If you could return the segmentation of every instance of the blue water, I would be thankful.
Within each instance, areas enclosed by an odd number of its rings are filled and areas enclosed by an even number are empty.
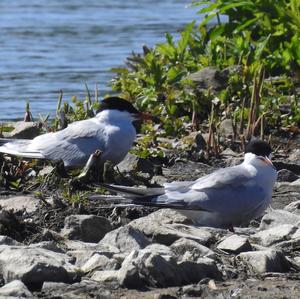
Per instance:
[[[25,103],[29,99],[33,116],[37,119],[39,113],[45,115],[50,112],[53,118],[60,89],[64,91],[63,100],[69,101],[74,94],[80,99],[85,98],[85,90],[84,83],[87,83],[91,91],[98,85],[100,96],[110,92],[108,84],[114,74],[109,70],[113,67],[122,66],[126,57],[130,55],[131,51],[140,52],[143,44],[151,46],[158,42],[163,42],[165,32],[177,33],[187,23],[200,17],[196,13],[197,9],[185,8],[191,1],[181,0],[141,0],[137,1],[129,0],[71,0],[67,1],[59,0],[44,1],[38,0],[0,0],[0,120],[23,118]]]

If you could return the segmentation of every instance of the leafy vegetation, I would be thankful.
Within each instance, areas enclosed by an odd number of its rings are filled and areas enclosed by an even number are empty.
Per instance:
[[[170,34],[166,34],[166,42],[157,45],[152,49],[145,47],[140,55],[134,53],[127,60],[127,67],[114,69],[118,76],[112,81],[112,88],[126,98],[135,102],[140,109],[144,109],[161,116],[163,129],[165,136],[179,136],[186,133],[185,121],[192,121],[195,128],[206,122],[209,127],[214,123],[212,131],[216,134],[218,126],[216,122],[224,118],[232,118],[233,125],[237,128],[237,137],[241,134],[249,138],[254,135],[278,131],[284,127],[299,126],[300,119],[299,106],[299,92],[300,48],[299,24],[300,18],[300,1],[293,0],[266,1],[262,0],[248,1],[236,1],[217,0],[213,1],[196,1],[192,5],[200,7],[199,14],[205,14],[199,26],[194,22],[187,25],[176,42]],[[212,65],[221,70],[227,67],[240,66],[240,72],[232,72],[224,88],[217,91],[211,86],[199,90],[197,83],[192,81],[189,75]],[[212,114],[213,101],[218,102],[218,108]]]
[[[231,119],[234,134],[231,139],[244,141],[254,135],[262,138],[285,131],[291,134],[299,132],[300,116],[299,107],[300,79],[300,2],[296,0],[252,0],[236,1],[216,0],[212,1],[196,1],[191,5],[199,7],[199,12],[202,16],[199,24],[192,22],[183,29],[180,36],[176,38],[167,33],[165,42],[156,45],[151,49],[144,45],[142,54],[133,53],[127,60],[125,67],[112,69],[117,74],[111,83],[113,91],[118,93],[123,97],[135,103],[138,109],[148,111],[160,117],[160,124],[145,124],[143,128],[144,134],[131,151],[143,158],[162,158],[167,150],[174,147],[165,137],[178,139],[194,130],[200,129],[208,133],[207,153],[219,154],[220,132],[220,124],[225,119]],[[70,190],[68,180],[56,177],[57,181],[50,177],[40,177],[39,173],[43,166],[36,164],[24,163],[17,159],[1,161],[0,184],[4,189],[19,191],[34,190],[38,185],[41,191],[39,197],[43,198],[43,185],[60,186],[63,197],[75,203],[84,200],[87,191],[82,193]],[[63,101],[63,91],[59,96],[56,115],[51,126],[47,124],[49,116],[41,118],[45,131],[55,131],[66,127],[68,123],[94,116],[100,104],[97,87],[93,97],[86,84],[86,96],[83,100],[73,97],[71,104]],[[203,73],[202,78],[198,73],[205,70],[212,70],[213,77],[219,77],[220,87],[213,81],[206,81],[207,73]],[[33,120],[28,102],[26,106],[25,121]],[[0,133],[13,130],[11,126],[2,126]],[[31,183],[31,177],[37,175],[36,182]],[[198,74],[202,79],[197,81],[193,75]]]

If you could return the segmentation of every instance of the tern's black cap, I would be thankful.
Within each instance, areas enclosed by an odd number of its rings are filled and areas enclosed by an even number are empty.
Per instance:
[[[119,97],[109,97],[104,99],[103,99],[100,104],[101,104],[100,109],[96,112],[100,112],[104,110],[112,109],[122,111],[126,111],[130,113],[136,114],[140,113],[139,112],[130,102]]]
[[[257,139],[253,139],[246,145],[245,149],[245,153],[249,153],[250,152],[258,156],[268,156],[270,155],[272,151],[271,147],[269,143],[265,141]]]

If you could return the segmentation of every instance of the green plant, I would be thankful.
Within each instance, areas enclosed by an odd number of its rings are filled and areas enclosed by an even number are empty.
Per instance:
[[[251,63],[259,59],[263,60],[267,71],[271,73],[287,70],[292,71],[298,70],[300,65],[300,37],[299,33],[300,23],[300,2],[297,0],[279,0],[275,1],[267,0],[253,0],[239,1],[217,0],[213,2],[207,1],[197,1],[192,4],[195,6],[201,6],[199,13],[205,15],[199,26],[201,27],[209,25],[217,17],[218,23],[209,26],[208,34],[213,43],[217,43],[220,39],[225,44],[219,48],[223,53],[230,52],[230,56],[239,52],[249,59],[248,63]],[[220,16],[227,17],[224,22],[220,22]],[[216,44],[212,48],[216,51]],[[234,43],[230,45],[231,40]]]

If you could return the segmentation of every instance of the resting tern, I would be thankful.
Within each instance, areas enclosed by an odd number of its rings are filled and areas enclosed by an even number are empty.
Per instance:
[[[108,160],[114,164],[116,164],[123,160],[131,147],[136,137],[136,130],[132,122],[138,120],[151,118],[148,114],[140,112],[129,102],[118,97],[110,97],[103,100],[99,111],[95,117],[88,119],[72,123],[66,128],[60,131],[48,133],[38,136],[31,140],[19,139],[14,140],[4,139],[0,139],[0,143],[6,143],[0,147],[0,152],[11,155],[20,156],[25,158],[44,159],[55,161],[63,161],[65,167],[81,167],[85,165],[91,155],[97,150],[101,150],[100,163]]]
[[[107,199],[137,205],[153,206],[157,207],[177,209],[180,213],[193,220],[197,225],[230,228],[248,223],[251,219],[255,219],[261,216],[270,204],[272,197],[272,189],[277,178],[277,172],[270,159],[271,153],[271,147],[267,142],[259,140],[253,140],[246,147],[244,161],[239,165],[220,169],[212,173],[193,181],[173,182],[164,184],[163,188],[138,188],[104,184],[103,186],[109,190],[122,195],[118,197],[108,196]]]

